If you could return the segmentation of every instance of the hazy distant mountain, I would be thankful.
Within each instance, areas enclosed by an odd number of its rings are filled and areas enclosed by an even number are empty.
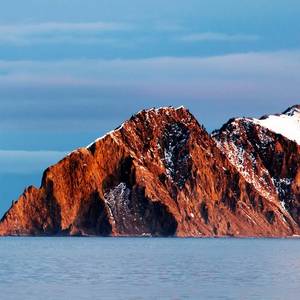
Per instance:
[[[187,109],[172,107],[144,110],[136,114],[118,128],[86,147],[74,151],[55,165],[45,170],[40,189],[30,186],[12,206],[0,222],[0,235],[53,235],[57,234],[76,235],[129,235],[226,236],[290,236],[300,234],[300,185],[299,106],[294,106],[280,115],[269,116],[259,119],[240,118],[231,120],[210,136]]]

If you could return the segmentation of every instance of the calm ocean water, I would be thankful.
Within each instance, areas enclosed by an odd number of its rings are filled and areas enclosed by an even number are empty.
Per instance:
[[[187,239],[165,238],[54,238],[0,238],[0,299],[15,300],[40,299],[44,300],[61,299],[188,299],[221,299],[296,300],[300,299],[300,240],[282,239]]]

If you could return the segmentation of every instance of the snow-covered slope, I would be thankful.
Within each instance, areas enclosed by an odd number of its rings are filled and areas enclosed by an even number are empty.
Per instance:
[[[255,123],[268,129],[274,132],[282,135],[291,140],[296,141],[296,143],[300,145],[300,105],[296,105],[291,107],[281,114],[277,115],[271,115],[264,117],[260,119],[252,119]]]

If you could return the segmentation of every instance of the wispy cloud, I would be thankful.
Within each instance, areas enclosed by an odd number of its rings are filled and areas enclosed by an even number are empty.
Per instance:
[[[112,22],[104,22],[98,21],[96,22],[52,22],[30,23],[0,24],[0,44],[19,46],[25,46],[39,44],[113,44],[115,45],[128,44],[124,34],[126,32],[136,31],[135,42],[140,41],[151,40],[151,38],[144,35],[143,30],[149,30],[156,32],[164,32],[168,35],[165,38],[172,42],[187,42],[191,43],[196,42],[253,42],[262,38],[258,35],[244,34],[233,34],[214,32],[191,33],[175,38],[173,36],[176,31],[177,35],[185,29],[181,24],[172,22],[156,22],[145,25],[140,23]],[[111,33],[123,33],[118,35]]]
[[[13,173],[16,174],[27,174],[39,172],[43,171],[44,169],[62,159],[66,154],[65,152],[53,151],[26,151],[4,150],[0,150],[0,166],[1,164],[0,173],[5,174]]]
[[[210,57],[158,57],[146,59],[89,60],[43,61],[0,61],[0,120],[1,128],[9,129],[34,128],[69,130],[84,128],[101,128],[112,120],[115,124],[141,108],[152,106],[185,104],[197,115],[204,111],[217,107],[211,114],[219,114],[224,121],[242,107],[244,112],[246,106],[251,112],[254,102],[258,106],[262,102],[266,106],[276,103],[289,103],[298,99],[300,94],[300,51],[278,51],[280,52],[250,53],[244,53]],[[229,116],[219,109],[224,104]],[[216,122],[211,117],[207,117],[210,123]]]
[[[0,34],[24,34],[45,33],[54,32],[52,31],[59,32],[66,32],[83,31],[87,32],[96,31],[119,31],[128,30],[132,28],[129,24],[125,23],[103,22],[47,22],[43,23],[37,23],[29,24],[31,23],[15,24],[0,24]]]
[[[129,31],[133,29],[132,25],[127,23],[111,22],[45,22],[43,23],[33,23],[11,24],[0,24],[0,43],[22,45],[41,43],[75,43],[73,42],[82,43],[110,42],[112,39],[96,36],[101,33],[124,31]]]
[[[45,84],[51,86],[66,86],[70,85],[93,86],[116,84],[139,84],[142,82],[146,83],[198,82],[201,80],[225,80],[236,79],[240,80],[245,79],[259,80],[263,79],[300,79],[300,51],[280,51],[276,52],[259,52],[239,53],[227,55],[204,57],[158,57],[142,59],[116,59],[112,60],[94,59],[48,61],[0,61],[0,85],[3,87],[13,85],[14,87],[19,84]]]
[[[185,42],[251,42],[259,40],[261,37],[257,35],[237,34],[218,33],[216,32],[206,32],[202,33],[195,33],[183,36],[178,39]]]

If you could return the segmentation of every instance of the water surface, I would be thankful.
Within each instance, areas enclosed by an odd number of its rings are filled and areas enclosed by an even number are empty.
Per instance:
[[[231,299],[242,300],[246,299],[269,300],[298,300],[300,296],[300,240],[294,239],[188,239],[166,238],[96,238],[41,237],[37,238],[0,238],[0,299],[12,300],[35,299],[49,300],[56,299],[188,299]]]

